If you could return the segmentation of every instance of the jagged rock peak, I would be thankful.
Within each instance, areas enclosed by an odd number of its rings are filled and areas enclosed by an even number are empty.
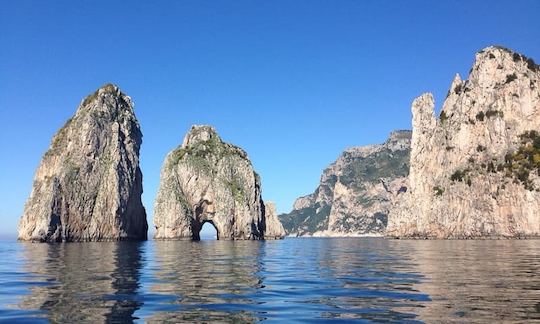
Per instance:
[[[240,157],[245,159],[249,159],[247,153],[241,148],[229,143],[224,142],[216,131],[214,127],[209,125],[193,125],[185,136],[181,146],[174,151],[177,152],[183,152],[183,150],[190,148],[199,148],[207,151],[213,153],[218,156],[225,153],[236,154]]]
[[[146,213],[141,201],[142,187],[142,176],[139,166],[139,151],[142,140],[139,124],[134,114],[131,99],[125,95],[115,86],[109,84],[99,89],[82,101],[76,112],[55,135],[36,172],[32,190],[19,225],[19,240],[50,242],[121,240],[144,240],[147,236]]]
[[[410,145],[412,133],[412,131],[408,130],[395,130],[390,133],[389,137],[383,146],[393,151],[398,150],[410,149]]]
[[[463,238],[488,237],[519,237],[540,235],[540,173],[540,137],[537,131],[540,120],[540,70],[533,60],[505,48],[493,46],[478,52],[467,80],[461,80],[459,76],[454,77],[438,119],[434,115],[434,102],[432,94],[425,94],[415,99],[412,105],[413,119],[413,130],[409,182],[409,190],[390,213],[387,234],[391,236],[410,237]]]
[[[221,139],[217,133],[214,127],[207,125],[193,125],[189,131],[184,138],[182,146],[186,147],[190,145],[195,145],[200,142],[208,141],[214,138],[221,142]]]
[[[82,111],[95,109],[99,110],[102,109],[106,109],[112,111],[125,110],[129,111],[133,111],[133,104],[131,98],[122,92],[119,87],[111,83],[103,85],[94,92],[83,99],[78,107],[78,111],[82,110]]]
[[[409,130],[396,130],[391,132],[389,136],[385,142],[380,144],[367,145],[363,146],[351,147],[344,150],[344,151],[335,163],[335,164],[339,164],[348,158],[353,156],[358,158],[370,155],[380,151],[380,150],[387,149],[391,151],[409,149],[410,145],[412,132]]]
[[[498,63],[507,63],[507,66],[514,68],[519,67],[517,66],[525,67],[530,70],[537,72],[540,67],[535,62],[533,59],[512,50],[508,48],[500,46],[491,46],[483,49],[476,54],[475,61],[473,65],[473,69],[485,63],[493,60]]]
[[[412,131],[410,130],[395,130],[391,132],[387,141],[388,142],[398,141],[403,140],[410,140],[412,133]]]
[[[165,159],[161,173],[160,185],[155,203],[154,221],[156,228],[155,239],[177,239],[198,240],[201,227],[206,222],[213,224],[217,231],[218,239],[227,239],[231,240],[250,239],[280,238],[279,221],[270,207],[267,214],[261,194],[261,181],[244,151],[238,147],[222,141],[212,126],[193,126],[184,138],[182,145],[169,153]],[[268,230],[269,237],[265,237]]]
[[[434,127],[436,122],[436,119],[434,111],[435,109],[435,103],[433,95],[430,93],[425,93],[413,100],[412,109],[413,120],[412,122],[413,128],[422,128],[422,132],[428,130]]]
[[[540,67],[530,58],[506,48],[498,46],[491,46],[480,51],[476,54],[475,61],[470,71],[468,79],[463,82],[463,86],[457,91],[466,90],[467,81],[471,83],[480,85],[484,87],[492,87],[496,85],[505,85],[521,75],[526,75],[531,72],[535,73],[540,72]]]

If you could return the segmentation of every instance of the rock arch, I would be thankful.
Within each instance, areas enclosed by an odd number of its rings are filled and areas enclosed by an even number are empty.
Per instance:
[[[198,220],[194,219],[192,223],[192,240],[197,241],[201,240],[201,238],[200,234],[205,224],[209,224],[215,229],[216,233],[216,239],[218,240],[220,239],[219,235],[219,231],[218,229],[212,220],[205,219],[201,220]]]
[[[155,239],[175,239],[196,240],[200,239],[199,232],[205,222],[211,222],[216,229],[220,240],[261,240],[267,238],[282,238],[285,233],[275,213],[267,213],[261,194],[261,179],[255,171],[245,151],[240,148],[222,141],[212,126],[193,126],[184,139],[183,144],[168,154],[162,167],[160,185],[156,199],[154,211],[154,221],[156,229]],[[272,233],[269,237],[265,235],[267,231]],[[268,228],[268,223],[275,228]]]

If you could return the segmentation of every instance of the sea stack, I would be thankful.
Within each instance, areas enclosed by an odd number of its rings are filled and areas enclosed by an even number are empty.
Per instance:
[[[312,194],[298,198],[294,204],[293,209],[290,213],[279,215],[288,235],[299,236],[383,236],[386,228],[389,210],[395,202],[407,189],[407,178],[409,171],[409,161],[411,138],[411,130],[399,130],[391,133],[388,139],[381,144],[350,148],[344,151],[334,163],[324,170],[318,188]]]
[[[161,172],[160,184],[154,207],[155,239],[200,240],[199,233],[205,221],[213,224],[217,231],[218,240],[259,240],[271,238],[282,238],[284,233],[280,223],[271,207],[266,209],[261,194],[261,181],[259,175],[255,172],[245,151],[236,146],[223,142],[212,126],[193,126],[185,137],[182,145],[172,151],[166,157]],[[266,233],[271,233],[267,238]]]
[[[139,152],[142,141],[142,136],[139,124],[135,116],[131,98],[120,91],[116,85],[107,84],[83,100],[76,112],[55,135],[36,172],[31,193],[20,221],[18,238],[23,241],[50,242],[147,240],[147,228],[146,213],[141,201],[142,187],[142,175],[139,165]]]
[[[435,117],[435,104],[432,94],[423,94],[412,103],[413,123],[409,190],[390,213],[387,235],[393,237],[446,238],[507,238],[536,237],[540,234],[540,69],[533,60],[511,50],[500,47],[489,47],[476,54],[476,59],[467,80],[461,80],[460,75],[455,76],[439,116]]]
[[[265,231],[264,235],[265,239],[281,239],[285,236],[285,232],[284,228],[277,215],[276,210],[275,204],[272,202],[265,202]]]

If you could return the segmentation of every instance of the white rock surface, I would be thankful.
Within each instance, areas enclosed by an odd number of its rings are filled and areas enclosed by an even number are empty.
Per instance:
[[[490,47],[478,52],[468,79],[463,82],[458,74],[453,81],[439,119],[434,116],[435,103],[432,94],[425,94],[416,99],[412,104],[413,128],[409,190],[390,214],[387,235],[397,237],[472,238],[483,237],[521,237],[538,236],[540,232],[540,183],[538,173],[540,165],[540,141],[537,134],[529,131],[540,131],[540,68],[530,59],[502,47]]]
[[[266,223],[265,221],[266,229],[264,235],[265,239],[282,239],[285,235],[285,231],[277,215],[276,210],[275,204],[272,202],[265,202],[265,215]]]

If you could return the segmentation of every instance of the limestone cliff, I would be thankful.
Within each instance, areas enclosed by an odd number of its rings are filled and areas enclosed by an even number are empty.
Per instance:
[[[467,80],[461,80],[459,75],[455,76],[438,119],[434,114],[434,100],[431,94],[425,94],[416,99],[412,104],[413,128],[409,190],[389,216],[388,235],[402,237],[470,238],[481,237],[515,237],[536,236],[540,235],[540,134],[540,68],[532,60],[503,47],[489,47],[476,54],[476,59]]]
[[[218,239],[243,240],[256,240],[268,238],[281,238],[285,234],[280,231],[280,222],[271,212],[270,207],[268,214],[261,196],[261,178],[255,173],[246,153],[240,148],[222,141],[214,129],[209,126],[193,126],[185,137],[182,145],[168,154],[162,167],[160,185],[154,206],[154,221],[156,229],[155,239],[200,239],[199,232],[205,222],[209,222],[214,225],[217,231]]]
[[[76,112],[55,135],[36,172],[32,190],[19,225],[19,239],[27,241],[55,242],[74,241],[137,240],[145,240],[147,236],[146,213],[141,201],[142,187],[142,176],[139,166],[139,151],[142,140],[139,124],[135,116],[131,99],[120,91],[116,86],[108,84],[83,100]]]
[[[272,202],[265,202],[265,214],[266,224],[265,239],[282,239],[285,235],[285,231],[283,226],[280,221],[276,212],[275,204]]]
[[[295,236],[336,236],[381,235],[387,226],[387,217],[390,207],[401,194],[407,190],[407,177],[409,169],[409,158],[411,131],[397,131],[392,133],[389,138],[384,144],[361,147],[355,147],[347,150],[322,173],[320,184],[313,194],[298,198],[294,204],[292,213],[282,214],[280,218],[288,234]]]

